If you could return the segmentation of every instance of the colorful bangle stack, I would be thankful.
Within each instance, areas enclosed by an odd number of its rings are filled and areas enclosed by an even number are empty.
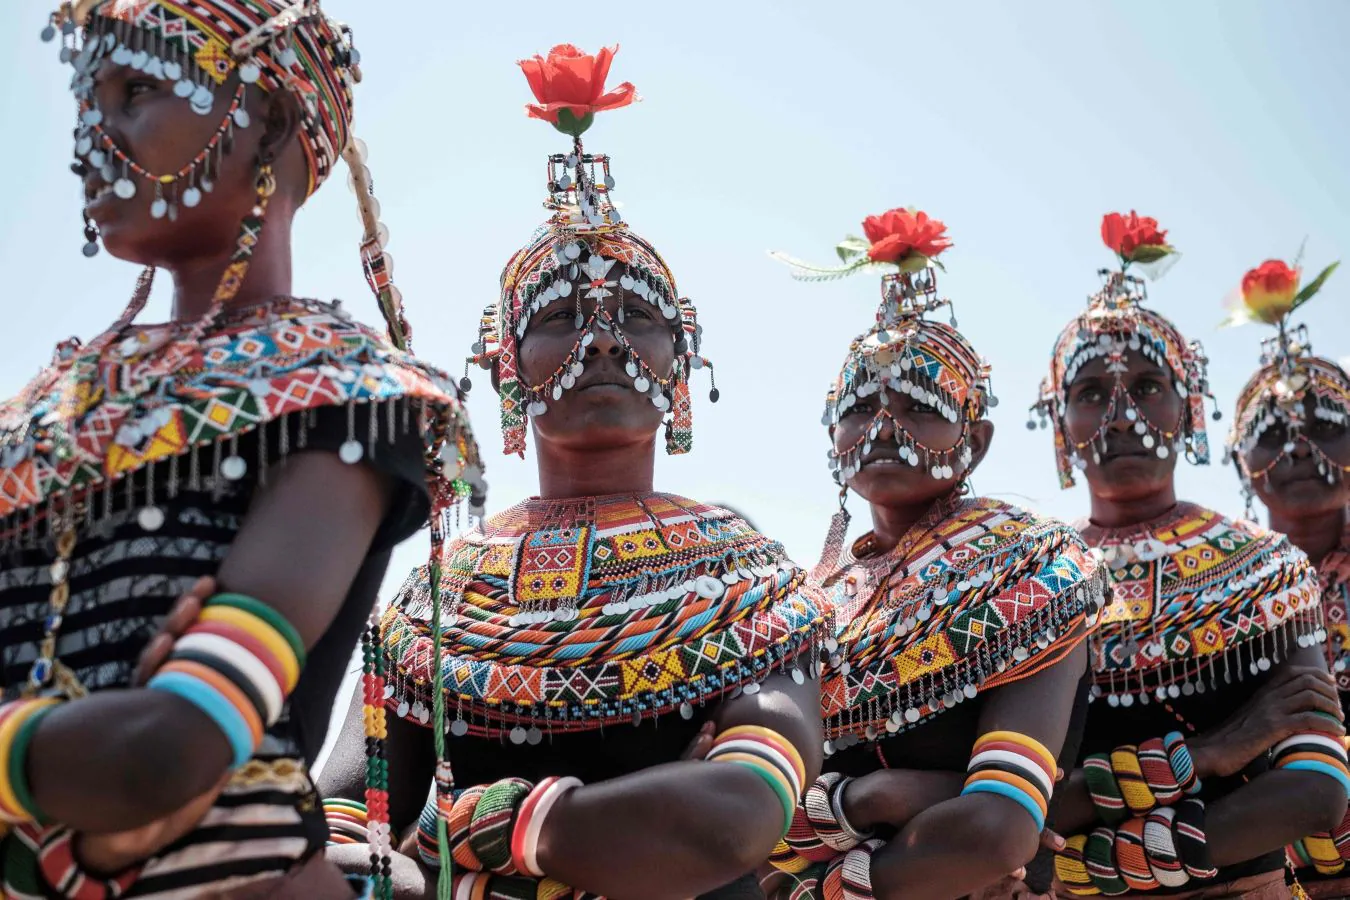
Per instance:
[[[235,768],[247,762],[261,743],[265,730],[280,717],[285,699],[295,687],[305,660],[305,649],[298,633],[282,616],[261,601],[239,594],[219,594],[207,602],[196,622],[176,642],[168,660],[148,683],[149,688],[177,694],[195,705],[216,723],[231,745]]]
[[[550,777],[541,782],[526,798],[521,806],[512,832],[511,847],[512,860],[516,870],[532,877],[543,878],[545,874],[538,865],[537,854],[539,840],[545,820],[555,803],[566,793],[582,785],[582,781],[573,777]]]
[[[1145,816],[1156,808],[1172,806],[1184,797],[1197,795],[1201,788],[1189,750],[1180,732],[1173,732],[1160,739],[1151,739],[1138,745],[1122,745],[1109,754],[1093,754],[1085,758],[1083,766],[1089,792],[1100,819],[1108,825],[1117,826],[1130,815]]]
[[[830,900],[873,900],[871,881],[871,863],[873,854],[886,844],[882,841],[873,839],[860,844],[839,857],[828,866],[820,883],[821,894]]]
[[[804,787],[805,767],[799,752],[785,737],[770,729],[759,726],[736,726],[718,734],[706,757],[707,761],[737,764],[749,769],[773,789],[783,808],[783,822],[780,837],[785,837],[792,824],[796,808]]]
[[[8,900],[35,900],[54,896],[76,900],[113,900],[126,894],[139,878],[141,867],[137,866],[112,878],[106,878],[84,872],[77,863],[73,850],[74,832],[63,826],[44,828],[31,824],[17,825],[6,840],[3,867],[4,897]]]
[[[329,830],[328,845],[351,844],[365,843],[368,839],[367,829],[368,821],[367,808],[364,803],[337,798],[328,798],[323,801],[323,809]]]
[[[997,731],[982,735],[974,746],[962,794],[991,793],[1006,797],[1018,803],[1032,816],[1038,833],[1043,829],[1055,782],[1056,762],[1052,754],[1035,739],[1015,732]]]
[[[1055,867],[1058,878],[1072,894],[1084,896],[1101,894],[1115,896],[1134,891],[1144,892],[1186,886],[1193,879],[1209,879],[1219,874],[1210,863],[1204,831],[1204,803],[1187,797],[1173,806],[1156,808],[1146,816],[1133,817],[1121,823],[1118,828],[1100,827],[1088,835],[1078,835],[1067,839],[1065,849],[1055,853]]]
[[[775,852],[769,861],[779,870],[793,874],[803,871],[809,862],[830,862],[839,855],[848,852],[870,838],[870,834],[860,832],[849,823],[843,812],[843,793],[853,779],[836,772],[821,774],[805,792],[801,802],[795,809],[793,821],[782,844],[788,853]]]
[[[1278,744],[1273,750],[1273,768],[1295,771],[1308,771],[1323,774],[1336,780],[1350,796],[1350,771],[1347,767],[1347,752],[1341,739],[1316,732],[1308,732],[1294,735]]]
[[[28,785],[26,767],[28,750],[32,737],[42,720],[61,701],[50,698],[17,700],[0,706],[0,769],[0,821],[12,825],[32,823],[45,823],[45,818],[37,807]]]

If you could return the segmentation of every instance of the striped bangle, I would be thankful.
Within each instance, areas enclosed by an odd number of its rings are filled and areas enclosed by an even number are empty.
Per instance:
[[[1302,843],[1317,872],[1322,875],[1335,875],[1340,873],[1346,866],[1330,833],[1322,832],[1310,835],[1304,838]]]
[[[991,793],[1006,797],[1021,805],[1034,820],[1038,832],[1044,828],[1045,818],[1053,791],[1055,764],[1053,757],[1045,747],[1033,738],[1012,732],[1000,731],[983,735],[975,742],[962,794]]]
[[[1308,732],[1294,735],[1278,744],[1272,751],[1274,759],[1273,768],[1317,772],[1337,780],[1346,792],[1350,796],[1350,772],[1347,768],[1347,759],[1345,747],[1340,739],[1315,732]]]
[[[1195,771],[1193,759],[1187,746],[1183,734],[1175,731],[1166,735],[1163,740],[1171,768],[1173,776],[1183,794],[1190,796],[1198,795],[1201,790],[1201,782]]]
[[[769,864],[776,870],[788,874],[796,875],[804,871],[813,864],[812,860],[798,853],[785,837],[776,844],[768,859]],[[792,828],[789,828],[789,837],[792,833]],[[792,827],[796,827],[796,819]],[[824,847],[823,843],[817,846]]]
[[[1332,834],[1335,845],[1342,860],[1350,862],[1350,809],[1347,813],[1338,827]]]
[[[1205,823],[1205,804],[1198,799],[1187,798],[1175,805],[1174,836],[1178,854],[1188,875],[1193,879],[1207,879],[1216,877],[1219,871],[1211,864],[1204,827]]]
[[[486,790],[486,786],[474,786],[464,790],[456,797],[450,813],[448,825],[450,849],[453,863],[460,868],[469,871],[482,871],[484,867],[474,852],[470,840],[471,825],[477,804]]]
[[[1125,804],[1111,766],[1110,757],[1106,754],[1093,754],[1084,759],[1083,767],[1089,792],[1095,808],[1102,821],[1109,825],[1117,825],[1127,817]]]
[[[1064,848],[1054,854],[1054,867],[1057,878],[1075,896],[1092,896],[1102,893],[1091,876],[1085,863],[1085,847],[1088,839],[1087,835],[1080,834],[1066,838]]]
[[[73,850],[74,831],[63,826],[42,832],[27,831],[32,826],[24,826],[26,842],[35,848],[42,880],[60,896],[74,900],[109,900],[122,896],[135,884],[141,873],[140,864],[110,879],[85,873],[77,863]],[[7,883],[6,897],[10,896]]]
[[[522,804],[514,826],[511,843],[512,857],[515,868],[522,874],[541,879],[545,874],[540,868],[537,861],[538,844],[544,823],[553,805],[565,794],[581,786],[583,782],[573,777],[549,777],[540,782]]]
[[[1143,836],[1144,818],[1136,817],[1127,820],[1118,827],[1115,834],[1116,862],[1122,878],[1131,889],[1141,891],[1151,891],[1161,887],[1154,876],[1145,851]]]
[[[229,742],[235,768],[244,764],[261,743],[265,729],[279,720],[287,696],[294,689],[305,661],[305,650],[298,633],[279,613],[255,599],[238,594],[218,594],[206,603],[201,615],[174,644],[169,658],[150,681],[147,687],[173,693],[193,703],[216,724]]]
[[[831,900],[873,900],[871,881],[871,863],[873,854],[885,844],[879,840],[868,840],[831,862],[820,881],[820,891],[822,896]]]
[[[1183,794],[1178,780],[1174,774],[1168,753],[1162,738],[1153,738],[1143,742],[1138,746],[1137,757],[1145,783],[1159,806],[1169,806],[1179,800]]]
[[[0,707],[0,759],[4,759],[4,765],[0,767],[0,822],[14,825],[31,823],[46,824],[46,818],[37,806],[29,788],[27,778],[27,756],[32,737],[43,719],[60,701],[57,697],[17,700]]]
[[[819,841],[826,846],[822,851],[812,848],[811,856],[799,849],[802,855],[822,861],[833,859],[835,855],[852,849],[871,835],[863,835],[851,827],[842,817],[842,796],[844,790],[852,779],[835,772],[822,774],[805,793],[801,806],[805,818]]]
[[[433,795],[424,806],[418,820],[417,837],[417,848],[418,856],[422,863],[432,869],[437,869],[441,867],[438,832],[439,808],[438,798]]]
[[[367,806],[363,803],[337,798],[328,798],[323,801],[323,809],[329,832],[328,845],[363,843],[368,840],[367,828],[368,820]]]
[[[1129,892],[1129,887],[1121,877],[1115,858],[1115,831],[1108,827],[1099,827],[1088,835],[1083,853],[1086,869],[1094,884],[1103,895],[1114,896]]]
[[[1145,852],[1154,877],[1163,887],[1174,888],[1184,886],[1190,880],[1179,857],[1173,831],[1175,812],[1171,807],[1159,807],[1151,812],[1145,819],[1143,830],[1143,840]]]
[[[483,870],[503,875],[519,874],[512,863],[511,840],[514,823],[521,805],[535,786],[529,782],[516,777],[497,781],[486,789],[477,800],[469,827],[469,843]]]
[[[1144,778],[1135,746],[1125,745],[1117,748],[1110,755],[1113,773],[1122,795],[1131,813],[1136,816],[1145,815],[1157,805],[1156,799],[1150,790]]]
[[[780,838],[785,837],[793,821],[798,800],[802,793],[805,770],[800,754],[790,742],[772,730],[755,726],[740,726],[718,734],[706,758],[709,762],[724,762],[740,765],[751,770],[775,792],[782,806],[783,818]]]

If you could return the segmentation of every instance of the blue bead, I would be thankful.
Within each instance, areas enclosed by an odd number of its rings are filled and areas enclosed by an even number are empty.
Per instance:
[[[31,671],[30,678],[33,682],[41,684],[46,682],[51,674],[52,664],[51,660],[43,658],[36,661],[33,666]]]

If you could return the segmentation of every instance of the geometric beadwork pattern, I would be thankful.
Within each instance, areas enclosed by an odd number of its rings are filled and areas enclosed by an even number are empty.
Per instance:
[[[1324,558],[1317,568],[1321,586],[1328,637],[1327,641],[1328,663],[1341,693],[1350,693],[1350,522],[1339,547]]]
[[[445,545],[440,594],[443,615],[441,661],[449,715],[465,723],[473,733],[496,734],[519,724],[559,730],[586,730],[660,714],[757,680],[820,641],[831,627],[821,593],[804,585],[805,574],[788,559],[781,545],[762,536],[734,513],[673,495],[656,493],[554,501],[528,500],[482,523]],[[395,687],[388,704],[393,711],[429,707],[433,668],[432,608],[427,568],[418,568],[383,617],[384,643]]]

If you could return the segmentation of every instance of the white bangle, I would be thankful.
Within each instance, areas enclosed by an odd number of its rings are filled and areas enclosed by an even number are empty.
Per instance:
[[[531,815],[522,838],[522,860],[525,870],[524,874],[537,878],[546,877],[537,862],[537,849],[544,822],[552,807],[562,795],[583,785],[580,779],[571,776],[560,778],[547,788],[545,792],[538,800]]]

